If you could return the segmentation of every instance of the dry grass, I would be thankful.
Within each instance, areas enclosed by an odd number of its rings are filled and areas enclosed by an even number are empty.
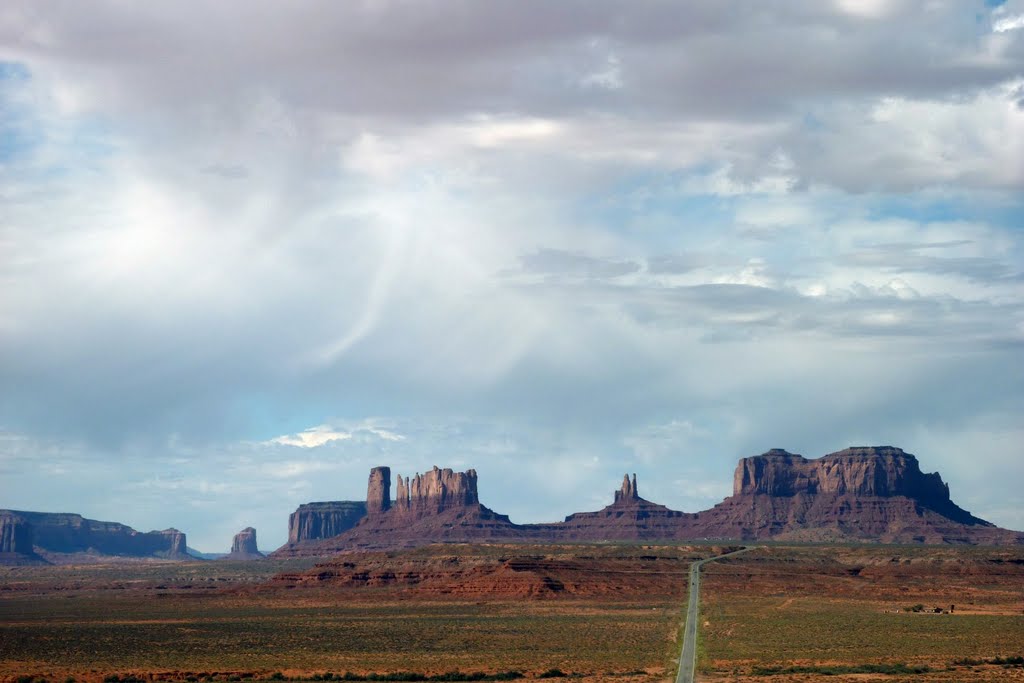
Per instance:
[[[227,568],[218,562],[183,565],[19,569],[4,576],[8,590],[0,590],[0,681],[33,674],[54,682],[70,677],[98,681],[111,674],[180,679],[208,677],[218,671],[222,680],[249,674],[267,678],[276,671],[286,676],[409,672],[436,674],[452,671],[493,673],[514,670],[532,678],[553,669],[603,680],[650,681],[661,680],[677,647],[673,641],[681,615],[685,584],[669,573],[656,590],[644,594],[529,600],[502,598],[472,600],[440,596],[422,598],[406,587],[364,588],[255,588],[271,574],[261,562]],[[522,552],[581,557],[629,556],[650,551],[633,547],[524,548]],[[681,574],[692,558],[709,553],[673,547],[662,552],[679,555]],[[430,552],[451,555],[451,546],[432,551],[420,549],[394,559],[400,563]],[[275,566],[275,570],[302,571],[308,564]],[[500,559],[510,553],[506,546],[493,554]],[[491,550],[477,548],[471,554],[486,556]]]
[[[674,567],[663,574],[646,572],[643,584],[626,582],[606,595],[561,595],[542,600],[514,599],[497,593],[473,598],[398,584],[385,586],[294,585],[295,581],[268,581],[273,574],[302,575],[313,562],[159,564],[0,569],[0,682],[28,675],[60,683],[68,677],[99,683],[110,674],[153,680],[227,681],[248,676],[263,678],[382,673],[519,672],[531,679],[556,669],[594,683],[663,683],[671,678],[686,590],[680,571],[693,559],[715,553],[711,547],[576,546],[427,548],[390,555],[398,565],[432,572],[456,554],[460,566],[503,562],[512,553],[596,562],[596,584],[608,580],[607,568],[631,557]],[[1024,655],[1024,550],[868,547],[772,547],[706,566],[702,592],[702,677],[709,681],[1014,681],[1024,683],[1024,668],[996,663],[993,658]],[[956,608],[953,615],[894,612],[915,603]],[[381,563],[380,553],[356,562]],[[445,578],[431,575],[431,586],[444,585]],[[916,667],[928,667],[927,673],[909,673]]]
[[[890,680],[949,681],[1024,680],[1021,667],[990,664],[967,666],[956,662],[965,658],[984,660],[1024,654],[1024,561],[1024,550],[925,548],[781,548],[775,547],[708,566],[702,591],[702,669],[710,680],[861,680],[868,677]],[[904,608],[920,603],[928,608],[956,606],[953,614],[913,613]],[[927,672],[911,673],[907,670],[927,668]]]

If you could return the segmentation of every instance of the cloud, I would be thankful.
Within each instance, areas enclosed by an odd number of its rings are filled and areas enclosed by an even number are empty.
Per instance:
[[[583,254],[554,249],[540,249],[534,252],[522,255],[520,259],[524,270],[531,273],[598,279],[614,278],[635,273],[641,269],[637,262],[616,259],[598,258]]]
[[[346,432],[339,432],[326,425],[322,425],[305,430],[295,435],[283,435],[274,438],[267,442],[304,448],[315,448],[331,441],[351,439],[353,434]]]
[[[1009,30],[1021,8],[910,1],[800,5],[457,2],[441,13],[430,3],[316,4],[283,10],[272,2],[223,3],[193,22],[198,5],[135,6],[5,3],[0,15],[0,342],[0,459],[11,498],[24,507],[71,506],[112,519],[124,511],[98,494],[116,482],[138,525],[165,528],[187,493],[186,527],[205,543],[224,545],[250,514],[280,540],[286,513],[305,500],[362,497],[367,468],[389,462],[409,472],[437,465],[478,467],[494,507],[528,521],[551,519],[605,500],[625,467],[645,468],[651,498],[680,508],[704,506],[739,458],[778,445],[816,455],[854,443],[894,443],[954,472],[967,442],[1005,454],[1006,429],[985,430],[1021,414],[1022,380],[1016,360],[1024,339],[1023,148],[1024,31]],[[965,497],[983,489],[982,477],[1010,479],[1019,463],[981,458]],[[167,494],[133,498],[130,486],[142,481]],[[254,510],[249,501],[271,499],[272,509]]]
[[[993,31],[999,33],[1017,30],[1023,28],[1024,28],[1024,14],[1019,15],[999,17],[993,24]]]

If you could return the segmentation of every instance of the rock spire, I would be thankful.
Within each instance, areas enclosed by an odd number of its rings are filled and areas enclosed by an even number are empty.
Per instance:
[[[398,476],[396,483],[396,499],[393,507],[401,513],[406,513],[418,516],[438,513],[452,508],[471,506],[479,503],[477,488],[477,472],[472,469],[462,472],[455,472],[449,468],[441,469],[435,466],[432,470],[422,474],[417,473],[413,478]]]
[[[620,490],[615,492],[614,503],[622,503],[640,500],[637,487],[636,473],[634,473],[631,480],[628,474],[625,474],[623,480]]]
[[[390,490],[391,486],[391,469],[386,466],[379,466],[371,469],[369,477],[366,506],[368,515],[376,515],[387,511],[391,506]]]

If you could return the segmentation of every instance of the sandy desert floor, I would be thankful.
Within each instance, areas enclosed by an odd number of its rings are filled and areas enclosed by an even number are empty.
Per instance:
[[[690,561],[723,551],[726,547],[659,545],[469,546],[442,545],[401,552],[352,554],[326,560],[113,564],[0,568],[0,681],[29,682],[166,680],[223,681],[282,678],[412,680],[426,677],[489,680],[570,677],[592,682],[655,683],[673,678]],[[700,679],[707,681],[1024,681],[1024,669],[1014,658],[1024,655],[1024,549],[944,548],[873,546],[771,546],[706,567],[701,595]]]

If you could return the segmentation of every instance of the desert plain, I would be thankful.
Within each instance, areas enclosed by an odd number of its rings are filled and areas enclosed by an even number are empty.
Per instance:
[[[666,683],[675,679],[690,562],[734,550],[736,545],[622,543],[545,545],[436,544],[411,550],[349,553],[329,558],[270,559],[246,562],[130,562],[0,568],[0,680],[67,682],[154,680],[209,681],[264,680],[508,680],[569,677],[593,682]],[[698,645],[698,681],[1024,681],[1024,548],[854,545],[769,545],[704,566]]]

